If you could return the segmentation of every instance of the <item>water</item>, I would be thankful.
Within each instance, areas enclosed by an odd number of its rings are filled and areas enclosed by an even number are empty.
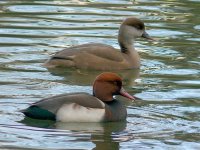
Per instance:
[[[200,149],[200,82],[199,78],[200,72],[199,68],[200,62],[199,50],[200,50],[200,0],[175,0],[171,1],[153,0],[135,0],[135,2],[126,0],[87,0],[56,1],[50,0],[0,0],[0,7],[0,109],[0,149],[80,149],[111,150],[121,149],[125,150],[134,149],[188,149]],[[135,45],[142,58],[142,66],[140,72],[132,71],[126,71],[118,72],[124,79],[125,89],[131,93],[143,99],[134,103],[126,103],[128,114],[127,122],[117,123],[96,123],[66,124],[47,121],[32,120],[24,117],[20,110],[26,108],[30,104],[43,98],[58,94],[81,91],[91,93],[92,91],[91,85],[95,77],[99,72],[91,72],[87,71],[79,72],[72,70],[48,70],[41,65],[49,56],[65,47],[92,42],[96,42],[108,44],[118,48],[116,37],[119,25],[123,19],[130,16],[135,16],[144,20],[149,34],[158,40],[157,42],[146,41],[142,39],[138,39]]]

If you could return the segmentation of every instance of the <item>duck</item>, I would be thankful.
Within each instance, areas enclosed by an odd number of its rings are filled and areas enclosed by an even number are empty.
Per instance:
[[[120,26],[118,36],[118,41],[120,48],[120,50],[106,44],[96,43],[89,43],[70,47],[62,50],[56,53],[49,59],[43,64],[47,68],[55,68],[59,67],[66,68],[71,68],[87,70],[98,70],[103,71],[134,69],[140,69],[140,57],[138,53],[134,47],[134,42],[136,38],[141,37],[148,39],[153,40],[150,36],[145,30],[144,22],[137,18],[133,17],[129,17],[124,20]]]
[[[47,120],[51,120],[59,122],[108,122],[121,121],[126,120],[127,115],[127,111],[125,106],[122,101],[113,98],[114,95],[120,95],[124,97],[129,101],[133,101],[137,98],[135,96],[131,95],[127,92],[125,90],[122,86],[122,78],[115,73],[111,72],[104,72],[98,75],[93,83],[93,94],[90,94],[82,92],[68,93],[62,94],[47,98],[45,98],[32,104],[27,108],[21,111],[25,116],[34,119]]]

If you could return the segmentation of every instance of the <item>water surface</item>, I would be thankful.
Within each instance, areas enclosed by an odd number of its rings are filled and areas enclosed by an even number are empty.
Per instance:
[[[94,149],[98,150],[107,149],[111,150],[121,149],[125,150],[134,149],[200,149],[200,88],[199,71],[200,59],[199,53],[200,47],[200,0],[175,0],[171,1],[163,0],[138,0],[134,1],[122,0],[92,0],[88,1],[84,0],[73,0],[69,1],[55,0],[0,0],[0,106],[0,149]],[[118,72],[124,79],[125,89],[143,100],[133,103],[129,102],[125,102],[128,112],[127,122],[117,123],[86,123],[76,124],[72,123],[66,124],[47,121],[41,121],[25,118],[20,110],[27,107],[32,103],[44,98],[57,94],[74,92],[78,91],[92,93],[92,89],[91,85],[95,76],[100,72],[90,71],[58,70],[48,70],[42,66],[43,62],[56,52],[66,47],[91,42],[98,42],[111,45],[118,48],[117,37],[118,28],[123,18],[134,16],[143,20],[147,27],[147,31],[150,35],[158,40],[157,42],[146,41],[143,39],[137,39],[135,45],[142,59],[142,66],[140,71],[124,71]],[[125,101],[120,96],[119,99]]]

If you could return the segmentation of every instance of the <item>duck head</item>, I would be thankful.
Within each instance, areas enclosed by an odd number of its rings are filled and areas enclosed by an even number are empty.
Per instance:
[[[134,39],[139,38],[137,37],[142,37],[148,39],[153,40],[145,30],[145,28],[144,21],[143,23],[140,19],[133,17],[129,17],[131,18],[126,18],[122,23],[119,30],[118,39],[119,43],[121,47],[123,46],[125,47],[132,46]]]
[[[93,85],[93,95],[99,99],[105,102],[112,101],[114,95],[120,95],[132,100],[135,100],[135,98],[126,92],[122,86],[122,79],[117,74],[109,72],[105,72],[96,77],[96,78]]]

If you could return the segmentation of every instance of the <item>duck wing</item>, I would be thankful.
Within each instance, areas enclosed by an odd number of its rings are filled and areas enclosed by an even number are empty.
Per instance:
[[[72,104],[72,103],[78,106],[82,106],[88,108],[94,108],[103,109],[105,108],[105,104],[97,98],[93,96],[86,93],[72,93],[68,94],[63,94],[47,98],[41,100],[35,103],[34,103],[28,108],[22,111],[26,116],[33,118],[39,119],[43,119],[56,120],[56,114],[57,112],[63,105]]]
[[[59,52],[58,52],[54,55],[53,55],[51,59],[63,59],[72,60],[76,58],[76,57],[80,57],[82,55],[86,54],[96,56],[96,57],[100,57],[104,59],[108,59],[112,61],[121,61],[122,59],[122,57],[121,52],[111,46],[104,44],[94,43],[90,43],[92,44],[85,44],[77,46],[67,48]],[[85,57],[83,56],[82,56],[83,58]]]
[[[118,69],[126,68],[129,66],[124,58],[123,53],[116,49],[111,46],[103,44],[96,43],[92,43],[90,44],[85,44],[68,48],[61,51],[52,56],[51,59],[46,62],[45,66],[50,67],[56,67],[60,66],[67,67],[72,67],[82,69],[87,69],[106,70],[113,70],[113,68]]]

